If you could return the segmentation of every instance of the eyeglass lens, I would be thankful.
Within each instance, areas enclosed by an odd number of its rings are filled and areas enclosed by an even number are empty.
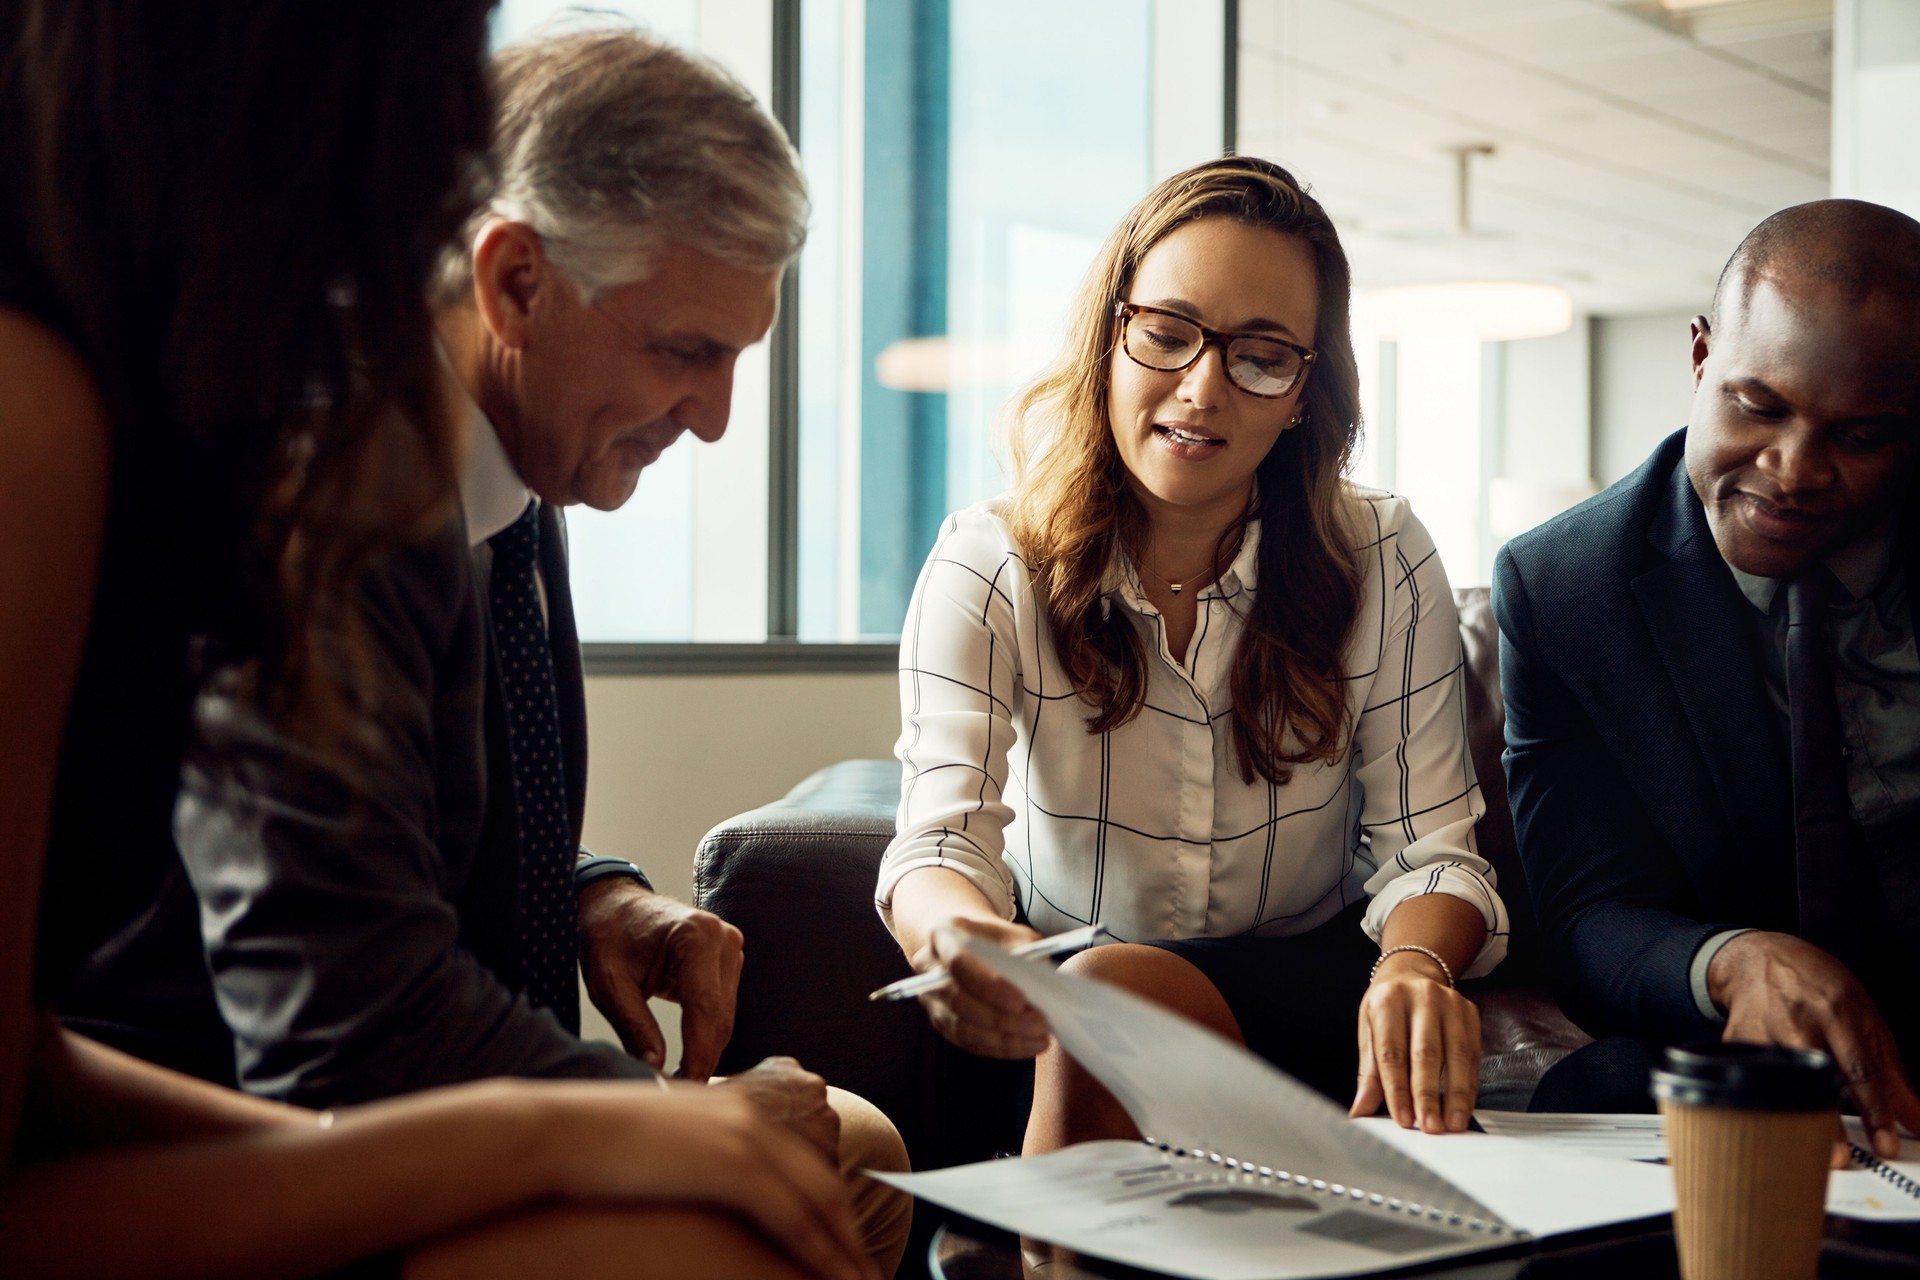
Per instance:
[[[1127,354],[1138,363],[1159,371],[1183,370],[1199,358],[1205,337],[1199,326],[1177,316],[1137,310],[1128,315],[1122,335]],[[1284,394],[1298,381],[1305,363],[1300,354],[1288,345],[1258,337],[1240,336],[1225,343],[1224,363],[1227,376],[1234,385],[1257,396],[1272,397]]]

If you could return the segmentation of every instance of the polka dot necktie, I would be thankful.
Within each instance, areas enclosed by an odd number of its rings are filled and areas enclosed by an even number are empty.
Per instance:
[[[505,708],[519,851],[515,932],[524,987],[530,1003],[551,1009],[565,1027],[578,1028],[576,905],[571,872],[577,855],[569,820],[553,662],[538,589],[539,507],[537,500],[509,527],[489,540],[493,555],[490,584],[491,619]]]

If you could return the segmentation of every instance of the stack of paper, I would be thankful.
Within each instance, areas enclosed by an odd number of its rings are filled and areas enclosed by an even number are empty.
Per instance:
[[[1485,1130],[1540,1148],[1628,1161],[1661,1161],[1666,1155],[1662,1116],[1656,1115],[1595,1115],[1480,1111],[1475,1117]],[[1920,1198],[1904,1187],[1920,1188],[1920,1140],[1905,1137],[1895,1160],[1877,1162],[1877,1167],[1835,1171],[1828,1181],[1828,1212],[1862,1220],[1920,1221]],[[1864,1150],[1871,1150],[1858,1118],[1845,1118],[1850,1142]]]

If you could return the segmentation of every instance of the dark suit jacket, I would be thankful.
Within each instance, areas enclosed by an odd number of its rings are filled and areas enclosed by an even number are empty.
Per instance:
[[[367,625],[380,692],[374,739],[357,768],[343,771],[289,741],[219,686],[203,695],[196,717],[197,742],[175,823],[182,857],[201,900],[207,958],[222,1013],[232,1031],[240,1083],[253,1092],[314,1105],[363,1100],[486,1076],[647,1076],[645,1065],[607,1045],[586,1043],[519,995],[513,929],[518,854],[502,718],[485,615],[486,548],[471,554],[458,521],[437,539],[393,554],[372,573],[365,589]],[[559,519],[543,508],[543,549],[575,836],[584,808],[585,750],[584,698]]]
[[[1751,609],[1718,551],[1684,468],[1684,430],[1666,439],[1637,471],[1588,502],[1509,542],[1496,559],[1493,603],[1500,624],[1510,797],[1520,851],[1561,997],[1576,1020],[1595,1034],[1630,1034],[1670,1041],[1718,1035],[1694,1005],[1688,976],[1694,952],[1712,934],[1734,926],[1793,932],[1798,922],[1790,759],[1785,733],[1766,691],[1764,660],[1745,612]],[[1920,581],[1910,556],[1907,580]]]

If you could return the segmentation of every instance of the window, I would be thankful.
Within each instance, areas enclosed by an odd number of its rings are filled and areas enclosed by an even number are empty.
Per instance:
[[[577,506],[568,512],[575,608],[583,640],[624,642],[762,640],[766,634],[767,472],[770,382],[769,351],[763,343],[739,360],[729,430],[724,440],[711,446],[683,440],[644,472],[636,495],[616,513],[601,513]],[[494,19],[494,44],[514,41],[555,23],[604,21],[609,13],[632,19],[663,38],[716,59],[764,102],[771,96],[772,38],[767,0],[621,0],[581,12],[562,0],[504,0]]]
[[[630,0],[613,8],[669,39],[712,56],[781,113],[797,138],[814,200],[814,220],[773,340],[742,359],[727,438],[712,446],[683,441],[645,471],[634,498],[617,513],[569,512],[576,614],[595,669],[738,659],[741,641],[763,662],[770,647],[824,654],[842,644],[768,646],[765,641],[891,641],[941,519],[1005,487],[993,435],[1003,402],[1054,355],[1068,303],[1102,238],[1154,180],[1224,149],[1227,5],[1148,0]],[[554,0],[506,0],[496,20],[496,42],[522,37],[567,8]],[[852,647],[852,656],[890,666],[891,653]]]
[[[896,634],[922,560],[946,514],[1005,488],[993,436],[1003,404],[1053,357],[1064,333],[1068,304],[1104,235],[1159,175],[1221,150],[1223,35],[1218,7],[1157,5],[1151,0],[979,0],[865,4],[858,0],[808,0],[802,17],[800,144],[817,202],[814,233],[800,270],[799,382],[800,464],[798,636],[810,641]],[[1184,86],[1164,104],[1155,98],[1156,77],[1179,69]]]
[[[1285,163],[1315,190],[1339,224],[1361,294],[1422,282],[1533,281],[1570,292],[1575,322],[1555,337],[1485,342],[1446,333],[1373,331],[1356,311],[1366,431],[1354,478],[1406,492],[1432,530],[1456,583],[1484,582],[1498,541],[1611,480],[1650,443],[1636,433],[1680,424],[1688,385],[1670,356],[1642,368],[1636,334],[1646,327],[1670,345],[1742,233],[1772,209],[1827,193],[1832,7],[1818,0],[1695,9],[1630,0],[1554,6],[1389,0],[1028,0],[626,0],[611,7],[721,61],[790,123],[811,182],[816,216],[773,342],[744,360],[727,440],[670,449],[620,513],[573,517],[576,599],[596,670],[786,661],[887,665],[881,641],[895,633],[920,562],[943,514],[1002,488],[995,420],[1007,397],[1053,353],[1067,301],[1100,237],[1155,179],[1234,144]],[[558,0],[503,0],[497,34],[517,37],[562,7]]]

